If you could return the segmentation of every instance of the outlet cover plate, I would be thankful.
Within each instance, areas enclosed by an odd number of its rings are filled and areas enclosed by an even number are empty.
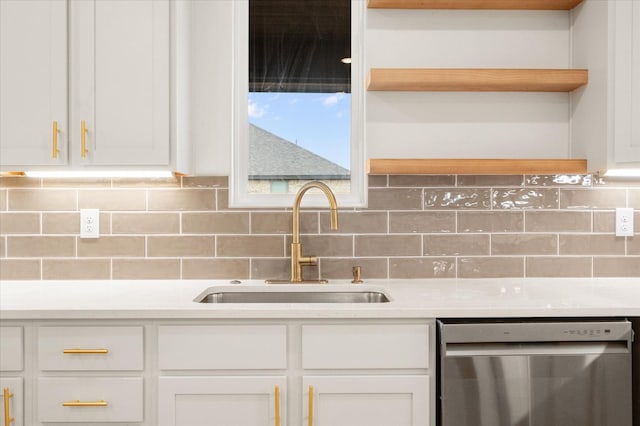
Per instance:
[[[99,209],[80,209],[80,238],[99,238]]]
[[[616,232],[616,236],[631,237],[634,235],[634,208],[616,208],[615,226]]]

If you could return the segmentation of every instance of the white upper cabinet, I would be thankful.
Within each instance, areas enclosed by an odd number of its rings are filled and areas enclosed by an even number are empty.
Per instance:
[[[95,165],[165,165],[169,164],[170,82],[170,17],[169,0],[109,1],[75,1],[71,2],[70,41],[71,120],[70,125],[72,141],[80,141],[70,155],[75,163]],[[85,123],[84,136],[81,122]]]
[[[0,164],[20,166],[33,165],[66,165],[67,117],[67,2],[63,0],[1,0],[0,8]],[[56,123],[60,131],[53,130]]]
[[[588,168],[593,171],[617,169],[640,168],[640,0],[587,0],[573,10],[572,25],[572,61],[574,67],[584,67],[590,70],[589,85],[574,92],[572,104],[572,156],[588,158]]]
[[[172,166],[171,149],[171,5],[169,0],[145,0],[129,1],[107,0],[62,0],[6,1],[1,1],[1,50],[0,76],[2,86],[0,155],[0,165],[5,170],[41,169],[53,165],[68,165],[72,169],[123,166],[127,168],[167,168]],[[53,143],[56,136],[59,152],[55,159]],[[57,122],[58,132],[54,131],[53,122]]]
[[[640,162],[640,1],[636,0],[612,2],[614,25],[612,29],[615,39],[614,50],[614,105],[614,120],[615,160],[616,164],[622,164],[628,162]]]

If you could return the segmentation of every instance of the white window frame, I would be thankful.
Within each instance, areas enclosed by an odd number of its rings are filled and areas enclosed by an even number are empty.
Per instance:
[[[230,179],[229,200],[230,207],[291,207],[295,194],[257,194],[248,192],[248,131],[249,127],[248,110],[248,92],[249,66],[248,62],[249,32],[249,0],[235,0],[233,7],[233,22],[234,26],[233,43],[233,98],[232,167]],[[351,75],[351,172],[351,194],[336,194],[339,207],[365,207],[367,200],[365,162],[365,86],[364,41],[366,0],[351,0],[351,50],[352,54]],[[327,202],[324,194],[310,194],[304,198],[304,206],[325,207]]]

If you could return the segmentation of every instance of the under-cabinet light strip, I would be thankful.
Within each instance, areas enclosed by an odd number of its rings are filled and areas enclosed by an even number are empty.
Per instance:
[[[170,171],[27,171],[23,174],[28,177],[43,178],[169,178],[176,175]]]
[[[640,169],[610,169],[612,170],[607,170],[604,174],[604,176],[609,177],[625,177],[640,178]]]

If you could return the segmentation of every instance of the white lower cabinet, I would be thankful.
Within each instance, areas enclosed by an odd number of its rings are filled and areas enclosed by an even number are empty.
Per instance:
[[[292,320],[281,323],[206,325],[202,324],[184,325],[175,324],[158,327],[158,362],[160,373],[158,384],[158,426],[202,426],[206,425],[247,426],[275,425],[280,426],[428,426],[436,423],[431,398],[435,385],[433,377],[434,353],[429,346],[434,344],[433,321],[296,321]]]
[[[403,376],[352,376],[348,376],[304,376],[302,382],[306,400],[303,423],[315,426],[353,426],[357,425],[378,426],[418,426],[429,425],[429,375]]]
[[[83,327],[79,326],[63,327],[46,327],[38,327],[38,364],[41,371],[143,371],[143,328],[139,326],[131,327],[101,327],[95,326]]]
[[[24,348],[23,339],[23,328],[19,326],[2,326],[0,329],[0,351],[0,371],[6,372],[23,370],[23,352]]]
[[[38,378],[37,405],[37,417],[40,422],[77,422],[81,423],[104,422],[141,422],[143,418],[143,378],[103,377],[74,377],[68,378],[54,377]]]
[[[254,319],[98,320],[70,320],[4,321],[0,331],[0,391],[6,388],[8,415],[14,419],[10,426],[86,425],[171,426],[435,426],[435,332],[435,321],[424,319]]]
[[[23,383],[24,355],[24,347],[23,326],[2,326],[0,329],[0,393],[2,396],[2,403],[0,403],[0,410],[2,425],[13,426],[21,426],[25,425],[25,417],[24,412],[25,408]]]
[[[198,426],[213,425],[236,426],[263,426],[284,425],[286,385],[287,380],[285,376],[209,377],[160,377],[158,385],[158,426]]]
[[[144,328],[139,325],[104,325],[100,323],[82,325],[72,322],[65,325],[41,325],[34,329],[37,357],[37,374],[35,396],[35,418],[42,423],[78,423],[89,425],[95,423],[144,422],[144,380],[142,376],[144,369]]]
[[[20,377],[4,377],[4,376],[0,378],[0,390],[2,393],[3,402],[0,406],[0,412],[2,416],[3,425],[6,424],[12,426],[24,426],[24,420],[23,379]]]
[[[429,323],[367,323],[348,322],[339,324],[306,323],[301,326],[301,363],[304,372],[313,371],[318,373],[311,375],[303,375],[302,388],[304,402],[303,424],[317,426],[351,426],[356,425],[379,426],[409,426],[430,425],[431,417],[429,398],[431,386],[429,366],[433,364],[429,347],[432,334]],[[419,372],[410,375],[405,372],[410,369]],[[370,374],[360,375],[362,370],[367,370]]]
[[[428,323],[418,324],[371,324],[363,323],[321,324],[303,324],[301,328],[302,336],[302,367],[306,369],[363,369],[367,368],[386,369],[428,368],[430,364],[429,359],[429,327]]]
[[[158,361],[160,370],[238,370],[267,369],[285,369],[287,364],[287,328],[285,324],[259,325],[231,324],[233,325],[174,325],[160,326],[158,330]]]

